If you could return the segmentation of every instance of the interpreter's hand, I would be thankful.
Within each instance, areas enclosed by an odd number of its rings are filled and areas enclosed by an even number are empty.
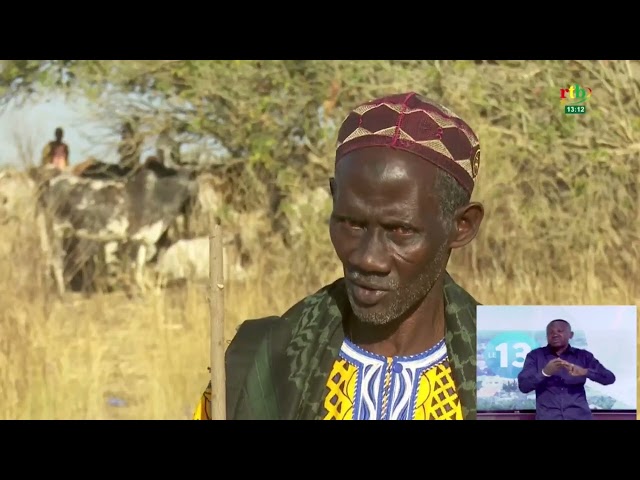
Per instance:
[[[543,369],[543,371],[545,374],[550,376],[556,374],[562,368],[568,368],[569,364],[565,361],[559,358],[555,358],[550,361],[547,364]]]
[[[572,364],[568,364],[568,368],[567,369],[570,375],[573,376],[586,376],[588,372],[588,370],[582,367]]]

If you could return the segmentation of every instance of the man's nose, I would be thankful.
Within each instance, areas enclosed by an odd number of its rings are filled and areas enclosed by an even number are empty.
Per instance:
[[[390,258],[384,237],[384,233],[378,230],[370,230],[361,236],[358,248],[354,250],[349,259],[350,264],[362,272],[382,274],[388,274],[390,271]]]

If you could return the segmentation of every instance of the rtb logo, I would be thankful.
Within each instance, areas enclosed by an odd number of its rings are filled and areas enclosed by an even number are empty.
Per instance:
[[[576,83],[566,88],[560,88],[560,102],[564,107],[565,114],[582,114],[586,112],[586,104],[592,95],[592,88],[584,87]]]

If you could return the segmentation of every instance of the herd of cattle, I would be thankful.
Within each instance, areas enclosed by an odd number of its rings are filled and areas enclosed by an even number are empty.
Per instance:
[[[228,276],[239,279],[250,276],[251,251],[255,256],[261,237],[274,231],[272,206],[266,205],[263,211],[227,211],[223,200],[233,186],[229,178],[214,171],[201,172],[169,168],[151,158],[133,169],[92,160],[66,170],[48,166],[33,168],[23,171],[8,169],[0,171],[0,223],[24,221],[31,216],[37,228],[47,272],[53,279],[59,295],[69,289],[91,291],[102,280],[121,282],[130,277],[138,288],[145,289],[150,278],[158,285],[177,280],[200,279],[208,276],[208,232],[224,213],[225,268]],[[309,218],[295,218],[295,214],[305,207],[302,217],[325,210],[331,198],[324,187],[304,192],[289,200],[288,219],[287,234],[301,233],[293,227]],[[32,206],[31,213],[25,217],[25,206]],[[150,265],[154,268],[150,277],[145,270]]]

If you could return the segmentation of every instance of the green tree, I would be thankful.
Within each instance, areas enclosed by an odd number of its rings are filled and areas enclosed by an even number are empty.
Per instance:
[[[631,278],[637,278],[638,235],[637,222],[640,128],[640,61],[505,61],[486,63],[467,61],[349,61],[345,60],[219,61],[166,60],[162,61],[0,61],[0,103],[18,102],[54,91],[89,98],[96,114],[115,129],[122,121],[136,117],[150,134],[171,125],[210,154],[209,163],[218,163],[231,170],[233,196],[225,201],[236,209],[251,209],[269,202],[276,208],[289,191],[326,185],[332,169],[337,127],[351,108],[361,101],[391,93],[415,90],[446,105],[470,122],[479,135],[483,151],[478,188],[473,195],[484,201],[490,211],[481,235],[471,248],[457,253],[456,259],[475,270],[495,268],[514,280],[525,270],[533,277],[544,274],[556,282],[574,279],[577,271],[610,272],[612,284],[624,291]],[[594,89],[587,115],[564,115],[559,102],[559,88],[566,88],[572,82]],[[513,249],[514,240],[527,247],[526,252]]]

